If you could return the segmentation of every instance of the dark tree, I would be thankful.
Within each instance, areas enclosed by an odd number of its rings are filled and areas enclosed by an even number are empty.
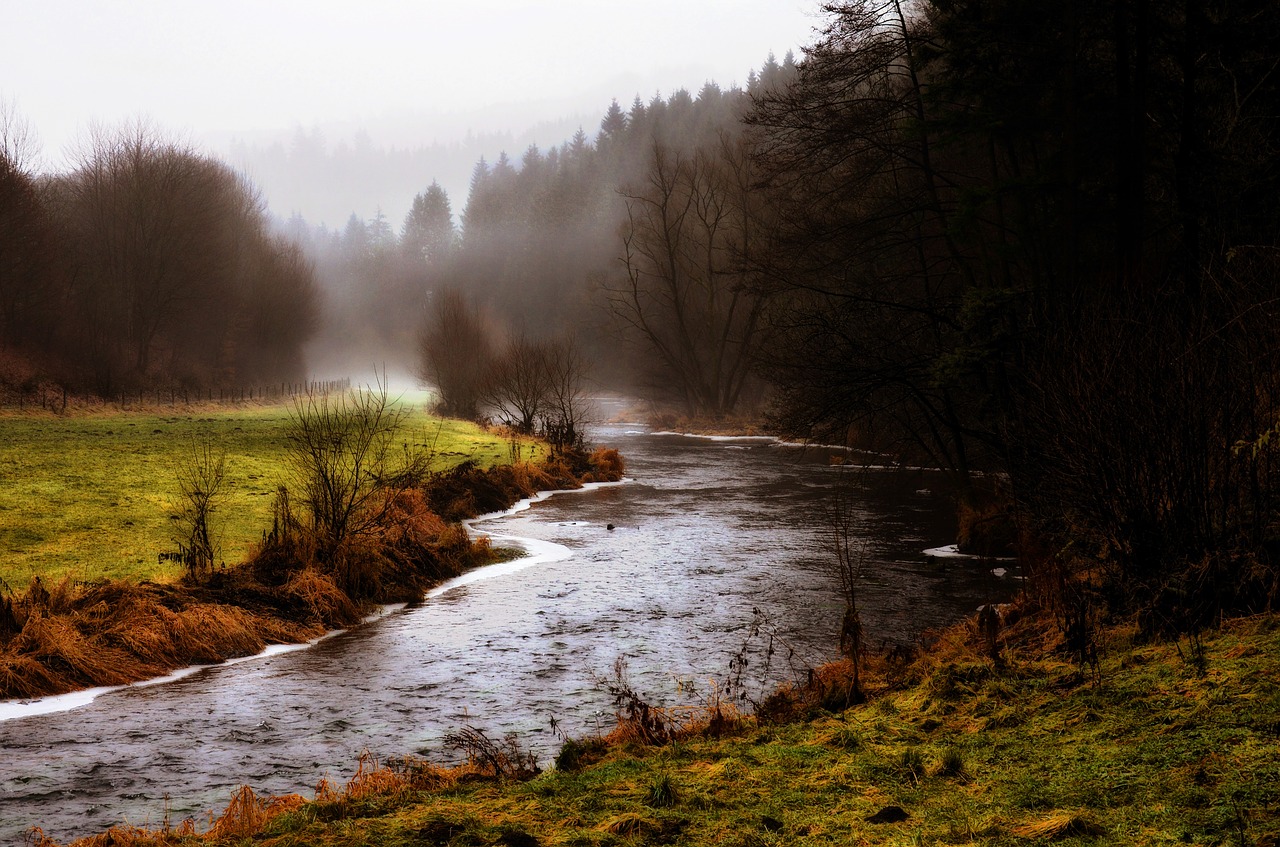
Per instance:
[[[450,288],[434,298],[419,338],[419,376],[437,391],[439,408],[443,414],[466,419],[476,419],[479,415],[479,404],[485,392],[485,382],[493,356],[489,330],[480,311],[469,303],[459,291]]]
[[[115,133],[99,130],[88,141],[75,172],[50,184],[49,197],[65,248],[61,254],[71,286],[62,334],[68,354],[100,392],[111,392],[123,385],[181,382],[186,385],[232,384],[300,375],[300,345],[314,325],[314,303],[308,265],[294,263],[288,271],[267,237],[264,207],[254,188],[222,163],[165,140],[153,127],[136,123]],[[277,363],[261,371],[252,366],[254,347],[277,348],[288,344],[287,366],[279,354],[258,359]],[[294,298],[288,308],[280,303],[281,296]],[[251,336],[244,333],[250,324],[258,331]]]
[[[447,260],[452,250],[456,234],[449,199],[446,191],[434,180],[425,191],[415,196],[411,209],[404,222],[400,242],[405,254],[415,262],[421,262],[429,266],[441,264]]]
[[[754,286],[744,264],[753,233],[749,163],[742,146],[726,138],[717,147],[688,156],[655,144],[645,183],[624,190],[629,216],[623,235],[626,281],[609,290],[610,304],[615,314],[638,335],[657,365],[656,377],[668,385],[689,414],[719,417],[735,411],[749,377],[752,358],[761,339],[765,296]]]

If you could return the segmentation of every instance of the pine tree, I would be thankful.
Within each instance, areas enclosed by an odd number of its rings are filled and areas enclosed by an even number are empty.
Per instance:
[[[415,196],[412,207],[405,219],[402,230],[401,245],[406,255],[417,261],[434,264],[445,258],[450,253],[455,236],[455,229],[448,193],[434,180],[425,191]]]

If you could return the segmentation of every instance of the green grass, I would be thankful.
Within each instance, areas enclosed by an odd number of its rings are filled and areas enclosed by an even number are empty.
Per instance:
[[[277,817],[253,843],[271,845],[466,844],[624,845],[1035,844],[1273,844],[1280,831],[1280,621],[1263,618],[1238,623],[1207,642],[1207,674],[1202,675],[1169,645],[1117,648],[1104,660],[1100,678],[1081,677],[1072,666],[1049,658],[1016,659],[1002,670],[964,660],[965,688],[938,683],[956,669],[946,661],[920,682],[864,706],[785,725],[750,727],[734,738],[690,740],[661,748],[615,747],[599,763],[565,772],[550,771],[525,784],[462,783],[443,790],[366,798],[339,808],[317,803]],[[898,823],[872,824],[865,819],[889,804],[904,808],[911,817]]]
[[[78,580],[125,579],[173,580],[180,575],[181,565],[157,562],[160,551],[175,550],[172,516],[176,507],[175,468],[196,439],[207,439],[226,450],[229,499],[217,516],[223,527],[223,559],[229,564],[240,561],[269,526],[274,491],[287,478],[284,432],[290,406],[176,408],[59,417],[47,414],[0,414],[0,579],[19,592],[38,574],[48,584],[69,575]],[[484,466],[510,460],[508,440],[467,423],[431,417],[405,400],[401,401],[408,413],[403,442],[435,446],[438,467],[449,467],[469,458]]]

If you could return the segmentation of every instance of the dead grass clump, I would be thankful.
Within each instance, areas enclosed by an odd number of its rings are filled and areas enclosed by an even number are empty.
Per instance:
[[[71,690],[75,683],[31,656],[17,653],[11,649],[6,649],[0,656],[0,699],[19,698],[34,698],[57,692]]]
[[[463,752],[467,755],[467,770],[485,777],[501,779],[527,780],[541,772],[534,754],[523,749],[514,733],[509,733],[500,741],[489,738],[483,730],[468,726],[460,730],[446,735],[443,741],[446,747]]]
[[[45,587],[41,578],[37,575],[32,580],[26,592],[19,602],[19,606],[28,614],[34,611],[49,609],[50,593]]]
[[[84,612],[82,616],[96,618],[102,640],[129,653],[144,663],[170,667],[181,661],[180,646],[175,640],[186,632],[179,614],[156,602],[132,594],[122,596],[113,607],[102,600]]]
[[[56,614],[70,611],[80,594],[76,587],[76,583],[71,576],[64,576],[47,594],[44,608],[48,611]]]
[[[348,782],[343,793],[344,799],[357,800],[372,796],[392,796],[400,794],[414,787],[411,781],[403,771],[392,767],[380,764],[376,756],[366,750],[360,756],[356,772]]]
[[[383,540],[390,545],[408,544],[424,546],[432,543],[447,527],[446,522],[432,510],[423,492],[417,489],[409,489],[396,492],[387,505]]]
[[[1096,838],[1106,834],[1105,828],[1095,821],[1083,816],[1062,812],[1036,822],[1021,825],[1013,828],[1013,834],[1021,838],[1039,840],[1057,840],[1073,837]]]
[[[210,830],[203,836],[210,841],[233,838],[251,838],[260,833],[266,825],[279,816],[298,809],[306,803],[306,799],[297,794],[260,798],[246,785],[235,791],[227,808],[216,820],[212,820]]]
[[[632,812],[627,812],[610,818],[599,825],[597,829],[621,837],[626,838],[656,831],[659,827],[654,820]]]
[[[243,609],[225,605],[197,604],[180,612],[181,630],[178,639],[178,650],[191,661],[199,663],[210,663],[224,660],[229,657],[253,655],[265,649],[266,643],[259,632],[252,615]]]
[[[813,671],[806,687],[806,701],[812,706],[825,708],[830,711],[841,711],[851,706],[865,701],[865,691],[868,687],[868,673],[862,668],[855,669],[852,659],[844,658],[821,666]]]
[[[695,705],[669,707],[657,706],[638,700],[626,703],[615,713],[616,725],[602,740],[608,747],[633,743],[648,746],[661,746],[674,742],[700,737],[724,737],[742,729],[747,719],[733,704]]]
[[[616,449],[608,448],[598,448],[589,456],[588,461],[591,468],[591,473],[596,481],[617,481],[622,479],[625,472],[625,463],[621,455]]]
[[[11,642],[15,652],[29,656],[50,668],[59,676],[85,686],[114,685],[123,684],[139,678],[145,671],[137,660],[122,650],[112,649],[89,640],[66,615],[50,615],[37,611],[29,615],[21,633]]]
[[[232,800],[227,805],[227,809],[213,821],[205,838],[251,838],[259,832],[268,819],[266,812],[267,801],[253,793],[253,789],[247,786],[240,786],[232,795]]]
[[[784,724],[795,720],[802,712],[804,704],[802,699],[793,687],[784,685],[771,692],[755,705],[754,713],[757,720],[762,724]]]
[[[342,796],[342,792],[326,774],[317,784],[314,793],[314,803],[331,803],[338,802]]]
[[[152,845],[166,845],[172,843],[170,833],[127,825],[112,826],[105,832],[72,841],[70,847],[152,847]],[[44,847],[55,847],[56,842],[51,839],[33,842]]]
[[[332,579],[313,568],[307,568],[292,575],[282,588],[284,597],[294,599],[305,608],[312,619],[326,627],[347,626],[359,620],[359,611],[351,598],[336,585]]]

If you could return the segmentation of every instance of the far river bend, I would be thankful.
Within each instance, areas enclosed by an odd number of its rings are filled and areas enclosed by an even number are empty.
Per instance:
[[[384,758],[411,752],[445,760],[443,734],[470,724],[496,737],[515,731],[546,767],[560,745],[549,718],[572,736],[610,727],[613,707],[599,683],[620,655],[627,658],[633,685],[651,700],[669,704],[699,697],[676,690],[691,681],[699,693],[728,674],[730,658],[742,648],[757,608],[796,654],[790,663],[784,646],[766,663],[761,639],[753,642],[749,676],[756,692],[792,677],[795,669],[833,657],[842,601],[822,541],[823,511],[837,489],[850,489],[867,537],[868,568],[860,604],[870,643],[913,641],[923,629],[949,623],[984,603],[1004,601],[1018,591],[1014,575],[996,576],[991,563],[925,557],[922,550],[952,542],[953,512],[938,475],[928,471],[860,470],[829,464],[832,450],[795,450],[756,439],[710,439],[651,433],[636,424],[600,427],[596,441],[620,448],[628,463],[628,483],[553,496],[521,512],[478,524],[493,535],[526,538],[547,555],[531,564],[508,566],[306,649],[201,670],[171,683],[114,690],[77,709],[0,721],[0,844],[18,843],[33,824],[62,841],[122,823],[160,825],[167,803],[172,821],[224,808],[234,788],[247,783],[260,793],[310,792],[321,776],[346,780],[364,749]]]

